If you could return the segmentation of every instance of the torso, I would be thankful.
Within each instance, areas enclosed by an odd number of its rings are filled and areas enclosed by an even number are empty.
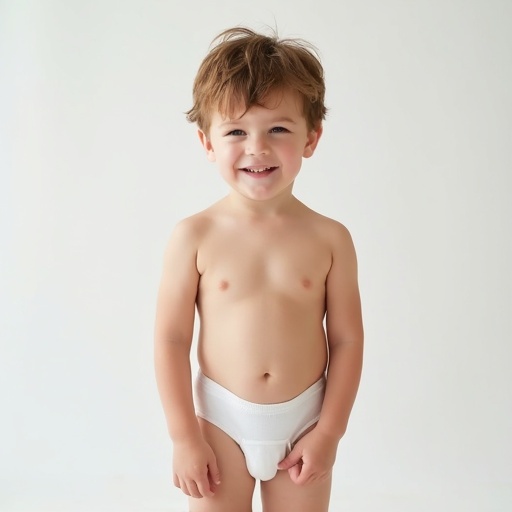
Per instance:
[[[302,205],[294,215],[277,217],[271,220],[232,217],[217,206],[200,213],[204,227],[197,253],[197,266],[200,276],[197,303],[200,320],[198,351],[199,364],[203,373],[242,398],[256,403],[273,403],[285,401],[296,396],[321,377],[327,365],[327,349],[323,321],[325,310],[325,283],[331,264],[332,252],[325,235],[325,224],[330,221]]]

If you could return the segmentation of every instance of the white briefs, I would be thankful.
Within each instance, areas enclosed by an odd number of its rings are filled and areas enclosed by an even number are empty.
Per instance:
[[[195,382],[195,402],[197,415],[218,427],[231,437],[240,447],[244,454],[248,471],[255,478],[264,481],[272,479],[277,474],[277,464],[289,453],[293,444],[307,429],[318,421],[325,391],[325,376],[320,379],[298,396],[288,401],[276,404],[257,404],[244,400],[199,372]]]

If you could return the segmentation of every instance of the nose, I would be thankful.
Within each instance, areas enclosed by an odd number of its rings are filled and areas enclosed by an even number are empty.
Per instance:
[[[261,135],[257,134],[248,138],[247,141],[245,151],[247,155],[263,155],[268,154],[269,151],[268,142],[264,134]]]

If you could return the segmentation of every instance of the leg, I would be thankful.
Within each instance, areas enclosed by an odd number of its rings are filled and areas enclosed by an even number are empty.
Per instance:
[[[252,512],[252,498],[255,482],[247,470],[244,456],[238,445],[225,432],[203,419],[199,418],[199,422],[204,438],[211,446],[216,456],[221,478],[221,482],[212,498],[189,498],[190,512]]]
[[[289,510],[295,512],[328,512],[331,488],[332,474],[326,480],[300,486],[296,485],[290,478],[288,472],[280,470],[277,474],[271,481],[261,482],[261,494],[264,512],[281,512]]]

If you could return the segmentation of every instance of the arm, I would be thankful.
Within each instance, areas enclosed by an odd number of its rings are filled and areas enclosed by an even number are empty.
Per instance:
[[[291,453],[279,464],[280,469],[288,469],[292,480],[299,485],[322,479],[329,475],[335,460],[338,443],[345,432],[358,389],[362,367],[363,345],[363,330],[360,299],[358,286],[356,253],[349,232],[342,226],[337,223],[332,258],[332,263],[326,282],[326,326],[329,351],[329,362],[325,395],[320,417],[316,427],[298,441]]]
[[[352,240],[348,231],[344,227],[337,240],[333,254],[333,261],[327,280],[327,310],[326,321],[327,337],[329,348],[329,362],[326,391],[320,419],[317,426],[323,431],[340,440],[346,430],[359,385],[362,368],[364,334],[363,329],[360,298],[358,285],[356,256]]]
[[[165,253],[161,283],[158,294],[154,343],[155,369],[157,384],[169,432],[174,448],[173,474],[174,483],[186,494],[196,497],[212,495],[219,478],[214,454],[202,437],[196,417],[193,402],[190,355],[195,313],[195,304],[199,279],[199,274],[196,267],[197,237],[190,220],[178,224],[173,232]]]

